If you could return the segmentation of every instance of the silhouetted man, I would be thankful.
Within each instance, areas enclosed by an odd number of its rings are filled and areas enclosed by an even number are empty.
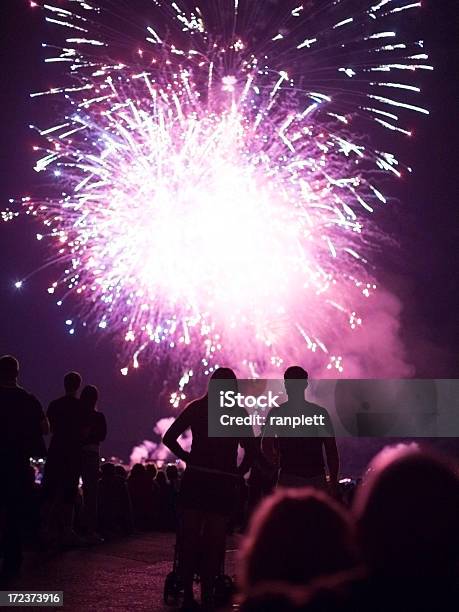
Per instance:
[[[30,487],[30,457],[43,457],[46,453],[43,437],[50,429],[39,400],[16,384],[20,367],[15,357],[8,355],[0,358],[0,489],[2,493],[0,507],[5,513],[5,522],[3,538],[3,556],[2,581],[6,581],[19,572],[22,561],[22,530],[24,518],[24,512]]]
[[[52,435],[44,475],[44,490],[47,503],[47,516],[48,522],[46,529],[48,538],[56,534],[64,545],[78,544],[78,539],[73,530],[73,520],[74,506],[78,490],[82,436],[82,422],[80,406],[80,401],[77,395],[81,382],[81,376],[76,372],[68,372],[64,378],[64,395],[50,403],[47,413]]]
[[[308,385],[308,373],[298,365],[286,369],[284,377],[288,401],[271,410],[268,415],[262,445],[263,452],[268,460],[279,467],[278,486],[293,487],[313,486],[317,488],[334,490],[337,485],[339,470],[339,457],[332,422],[326,409],[306,400],[304,395]],[[313,424],[293,431],[287,427],[275,427],[276,417],[302,417]],[[329,475],[329,484],[326,477],[327,467]]]

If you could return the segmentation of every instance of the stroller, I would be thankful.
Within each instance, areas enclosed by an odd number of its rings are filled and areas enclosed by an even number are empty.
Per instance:
[[[184,591],[180,576],[180,572],[181,548],[184,536],[183,531],[182,524],[179,516],[177,526],[176,539],[174,547],[174,556],[172,569],[167,576],[165,580],[163,592],[163,600],[166,605],[177,605],[179,601],[183,596]],[[219,607],[224,606],[230,602],[235,590],[234,580],[229,575],[225,574],[225,562],[226,550],[224,550],[220,565],[220,570],[215,580],[214,595],[215,606]],[[196,573],[194,579],[195,583],[199,585],[200,579],[199,573]]]

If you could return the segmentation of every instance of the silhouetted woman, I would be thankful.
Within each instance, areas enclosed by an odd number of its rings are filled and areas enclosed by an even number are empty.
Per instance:
[[[212,609],[215,579],[224,554],[227,525],[237,497],[237,486],[240,478],[250,469],[253,455],[253,443],[249,438],[216,438],[208,436],[208,403],[216,400],[212,396],[206,395],[190,403],[176,419],[164,436],[163,442],[176,456],[187,464],[181,483],[179,498],[179,507],[182,538],[180,547],[181,557],[180,564],[185,596],[183,610],[195,610],[196,606],[193,597],[193,577],[200,557],[201,597],[205,609]],[[212,375],[211,380],[225,380],[237,389],[236,377],[233,371],[227,368],[220,368]],[[191,429],[192,439],[191,451],[187,451],[179,444],[178,439],[187,429]],[[241,465],[237,465],[239,445],[245,450]]]
[[[88,540],[95,543],[101,540],[96,532],[97,526],[97,505],[100,457],[100,444],[106,437],[107,430],[105,416],[97,410],[98,392],[96,386],[88,385],[82,390],[80,398],[82,421],[82,440],[81,473],[83,488],[84,515],[88,534]]]

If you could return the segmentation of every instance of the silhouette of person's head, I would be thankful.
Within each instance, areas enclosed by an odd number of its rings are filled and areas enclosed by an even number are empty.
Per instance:
[[[82,380],[81,376],[78,372],[71,371],[66,374],[64,378],[64,387],[66,394],[76,394],[81,384]]]
[[[168,479],[168,480],[172,482],[177,480],[179,476],[178,469],[176,465],[175,464],[171,464],[166,467],[166,475]]]
[[[232,369],[226,367],[222,367],[216,369],[211,376],[210,380],[237,380],[237,379],[236,375]]]
[[[352,532],[350,520],[346,512],[324,493],[311,488],[280,490],[265,500],[253,516],[248,534],[242,550],[241,578],[243,589],[247,591],[262,582],[284,581],[294,584],[305,584],[316,577],[337,572],[349,568],[353,563]]]
[[[113,478],[116,472],[116,468],[114,464],[110,462],[104,462],[101,466],[101,470],[102,478],[107,479]]]
[[[133,479],[145,478],[146,474],[145,466],[143,464],[137,463],[132,466],[130,473],[130,478]]]
[[[236,375],[232,369],[226,367],[216,368],[210,378],[209,393],[212,397],[215,395],[219,395],[221,391],[225,392],[230,391],[237,393],[238,390],[237,379]]]
[[[114,471],[115,475],[124,480],[127,478],[126,470],[123,465],[121,465],[119,464],[115,466],[115,470]]]
[[[304,399],[304,394],[308,384],[308,372],[299,366],[291,366],[285,371],[284,375],[285,387],[287,395],[290,400],[300,399]]]
[[[8,384],[15,383],[17,379],[19,372],[19,363],[17,359],[11,355],[5,355],[0,358],[0,384]]]
[[[156,477],[158,472],[157,467],[155,463],[149,463],[145,465],[145,470],[150,480],[154,480]]]
[[[430,578],[452,575],[459,565],[459,476],[441,460],[422,451],[415,445],[383,450],[372,462],[368,477],[357,493],[354,505],[354,511],[358,520],[358,532],[366,562],[377,575]]]
[[[159,470],[156,477],[156,481],[161,487],[166,486],[167,486],[167,480],[165,472],[160,470],[160,472]]]
[[[83,389],[80,396],[80,400],[84,408],[88,410],[95,410],[97,403],[99,395],[98,390],[95,386],[91,385],[86,385]]]

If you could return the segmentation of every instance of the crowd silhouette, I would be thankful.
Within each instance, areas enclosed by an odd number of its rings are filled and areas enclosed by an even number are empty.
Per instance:
[[[456,610],[459,600],[459,479],[457,465],[413,443],[385,449],[374,458],[360,483],[339,481],[339,458],[330,415],[307,400],[308,372],[296,366],[284,372],[288,401],[274,410],[288,412],[295,403],[304,413],[322,410],[328,425],[327,437],[281,439],[265,430],[261,436],[214,438],[208,435],[208,404],[214,400],[210,392],[187,405],[164,435],[163,444],[186,466],[184,470],[173,463],[159,467],[153,462],[128,466],[101,459],[100,446],[107,436],[107,422],[99,408],[99,392],[93,384],[82,387],[81,375],[71,371],[64,377],[64,393],[44,411],[38,399],[18,385],[19,363],[13,356],[0,357],[0,484],[1,586],[13,584],[20,572],[25,549],[61,551],[75,547],[99,546],[106,540],[157,531],[176,532],[175,581],[183,610],[213,610],[221,603],[216,596],[224,570],[227,535],[237,531],[242,535],[233,602],[244,612],[403,612]],[[211,378],[237,389],[235,372],[222,367],[214,372]],[[190,428],[192,439],[190,450],[181,447],[180,436]],[[200,580],[201,604],[195,600],[195,576]],[[43,441],[50,434],[49,445]]]

